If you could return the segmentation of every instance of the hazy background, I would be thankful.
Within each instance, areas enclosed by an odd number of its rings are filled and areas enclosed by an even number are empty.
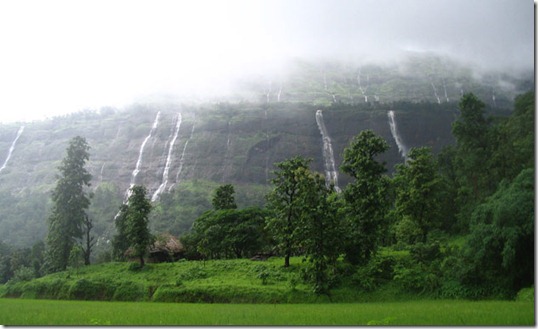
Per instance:
[[[246,73],[286,71],[285,62],[294,57],[316,59],[334,57],[341,60],[366,61],[394,61],[407,52],[433,52],[450,55],[483,68],[504,70],[512,72],[534,68],[534,3],[530,0],[278,0],[265,0],[122,1],[2,0],[0,7],[0,122],[36,119],[103,105],[122,106],[142,96],[157,93],[182,93],[225,92],[233,79]]]

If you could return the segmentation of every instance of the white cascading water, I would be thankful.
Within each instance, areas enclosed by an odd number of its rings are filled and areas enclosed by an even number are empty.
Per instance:
[[[179,183],[179,178],[183,168],[185,160],[185,155],[188,144],[190,140],[191,140],[195,130],[195,124],[193,121],[193,124],[191,132],[189,137],[185,143],[180,157],[178,170],[176,176],[176,182],[174,185],[178,183]],[[173,187],[172,185],[169,190],[170,191]]]
[[[173,136],[170,142],[164,172],[163,170],[162,182],[158,189],[155,192],[152,197],[152,202],[156,201],[161,193],[165,190],[168,183],[168,177],[171,164],[172,160],[172,156],[173,148],[178,136],[180,127],[181,126],[182,118],[181,113],[178,114],[175,127],[175,131]]]
[[[360,90],[364,98],[366,103],[368,102],[368,97],[366,94],[366,92],[369,86],[369,75],[366,75],[367,79],[367,84],[365,88],[362,87],[360,76],[361,74],[360,68],[358,74],[357,79],[357,81],[359,86],[359,90]]]
[[[441,102],[437,92],[437,90],[435,86],[431,80],[430,82],[434,92],[434,95],[436,98],[439,105]]]
[[[388,111],[389,124],[391,133],[397,145],[399,151],[404,159],[405,160],[407,160],[407,154],[408,150],[406,146],[404,145],[402,140],[398,132],[395,119],[394,111],[390,110],[391,111]]]
[[[0,172],[5,169],[10,159],[15,148],[17,142],[19,138],[24,130],[24,126],[21,126],[18,131],[17,134],[10,147],[6,158],[2,166],[1,168],[0,166]]]
[[[131,191],[130,193],[131,188],[135,185],[137,176],[140,171],[140,167],[142,163],[143,156],[143,152],[146,144],[148,141],[153,135],[158,126],[161,112],[159,111],[157,114],[151,129],[148,135],[144,140],[140,148],[138,157],[135,168],[132,173],[130,185],[129,189],[126,194],[128,199],[128,196],[129,198]]]
[[[444,78],[443,78],[442,82],[443,80],[444,95],[445,93],[446,102],[449,103],[449,101],[450,101],[447,93],[446,86]]]
[[[322,110],[317,110],[316,115],[316,121],[319,129],[322,136],[323,146],[323,153],[325,172],[326,185],[329,187],[332,182],[334,187],[337,192],[342,192],[338,185],[338,174],[336,170],[335,161],[330,137],[328,135],[323,119]]]

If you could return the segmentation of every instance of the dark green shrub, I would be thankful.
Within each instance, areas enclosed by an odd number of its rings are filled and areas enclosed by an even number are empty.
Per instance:
[[[96,282],[85,279],[79,279],[72,285],[69,291],[69,295],[70,299],[85,300],[111,300],[115,290],[112,284],[103,282]]]
[[[530,287],[521,289],[517,294],[516,299],[518,301],[526,301],[533,302],[535,299],[535,295],[534,286]]]
[[[181,274],[180,274],[178,279],[183,281],[187,281],[199,279],[203,279],[209,277],[208,273],[203,267],[199,266],[194,266],[192,268]]]
[[[358,269],[351,277],[351,282],[356,286],[365,291],[373,291],[381,285],[393,279],[393,268],[396,263],[396,259],[392,256],[385,256],[377,254],[365,265],[358,268]]]
[[[146,290],[144,284],[128,281],[123,282],[116,288],[112,299],[118,301],[142,301],[146,299]]]
[[[441,255],[440,245],[436,242],[431,242],[429,243],[418,243],[414,245],[410,248],[410,254],[414,260],[418,262],[425,263],[429,263],[436,259],[438,259]]]
[[[260,272],[259,272],[257,276],[257,278],[261,280],[262,281],[262,285],[266,285],[268,283],[268,279],[270,275],[269,271],[268,270],[264,270]]]

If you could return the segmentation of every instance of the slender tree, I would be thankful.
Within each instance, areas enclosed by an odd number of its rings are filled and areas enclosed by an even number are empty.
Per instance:
[[[125,217],[125,228],[125,238],[133,252],[133,255],[139,258],[141,267],[144,267],[144,257],[150,245],[155,241],[149,230],[148,224],[148,217],[152,207],[150,200],[146,198],[147,193],[147,189],[143,186],[136,185],[131,188],[131,194],[127,202]]]
[[[387,150],[389,146],[385,140],[370,130],[363,130],[344,151],[344,160],[340,169],[354,178],[353,182],[347,185],[343,192],[346,203],[346,210],[350,233],[346,248],[346,259],[353,264],[365,264],[377,250],[384,219],[388,208],[387,194],[389,179],[384,173],[386,172],[385,164],[377,161],[376,157]]]
[[[299,183],[299,188],[300,192],[299,197],[301,206],[299,223],[298,228],[299,244],[309,264],[306,269],[307,278],[313,284],[314,292],[318,294],[329,293],[330,284],[329,283],[331,276],[334,272],[337,259],[341,252],[341,238],[343,234],[341,224],[336,215],[336,209],[334,200],[336,193],[326,186],[324,176],[304,168],[298,168],[300,172],[298,176],[302,178]]]
[[[84,223],[87,217],[86,212],[90,204],[90,200],[89,195],[85,188],[90,186],[91,176],[84,166],[89,159],[89,146],[84,138],[77,136],[71,140],[67,149],[67,155],[63,160],[59,168],[60,173],[57,184],[52,194],[52,202],[53,200],[52,212],[48,220],[49,228],[47,238],[47,267],[50,272],[65,270],[68,264],[71,251],[75,244],[83,238],[84,230]]]
[[[439,211],[441,206],[440,191],[441,180],[437,170],[437,165],[430,148],[426,147],[412,148],[408,155],[409,160],[404,164],[397,165],[394,179],[396,187],[396,191],[395,210],[400,220],[406,218],[412,221],[420,229],[422,242],[425,242],[427,234],[432,228],[440,226],[439,215]]]
[[[276,177],[271,181],[275,188],[268,194],[268,208],[272,211],[274,215],[267,218],[267,228],[272,234],[279,247],[284,252],[284,266],[289,267],[290,258],[297,246],[297,226],[300,214],[301,201],[299,195],[299,186],[301,179],[301,175],[305,173],[304,169],[307,169],[310,161],[301,157],[294,157],[294,158],[275,164],[279,170],[274,172]]]

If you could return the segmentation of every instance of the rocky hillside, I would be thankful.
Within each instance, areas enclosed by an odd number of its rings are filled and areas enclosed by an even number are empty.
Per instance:
[[[112,219],[130,184],[143,184],[148,188],[155,203],[153,229],[180,234],[189,228],[195,217],[208,208],[211,190],[220,183],[235,183],[239,203],[243,205],[263,203],[263,195],[275,163],[297,155],[313,158],[312,168],[323,173],[326,169],[327,154],[323,153],[323,140],[317,113],[320,109],[325,131],[331,142],[336,170],[341,163],[343,150],[354,136],[364,129],[372,129],[390,143],[391,148],[383,157],[389,171],[403,159],[395,139],[396,133],[405,148],[428,145],[436,151],[453,142],[450,125],[457,115],[457,102],[461,92],[474,92],[486,102],[490,113],[502,114],[510,110],[513,96],[533,84],[531,80],[494,74],[477,76],[469,69],[434,57],[422,62],[412,58],[400,66],[353,66],[349,64],[296,62],[288,73],[273,80],[265,76],[243,81],[241,91],[226,98],[204,102],[170,101],[143,101],[121,110],[106,107],[96,111],[86,111],[42,121],[0,125],[0,242],[25,247],[46,235],[46,219],[50,205],[50,192],[56,181],[57,167],[64,156],[69,139],[77,135],[85,137],[91,147],[88,168],[93,176],[92,186],[95,194],[91,212],[97,222],[95,232],[105,240],[113,231]],[[350,179],[340,172],[338,183],[342,188]],[[391,130],[388,112],[394,112],[395,130]]]

